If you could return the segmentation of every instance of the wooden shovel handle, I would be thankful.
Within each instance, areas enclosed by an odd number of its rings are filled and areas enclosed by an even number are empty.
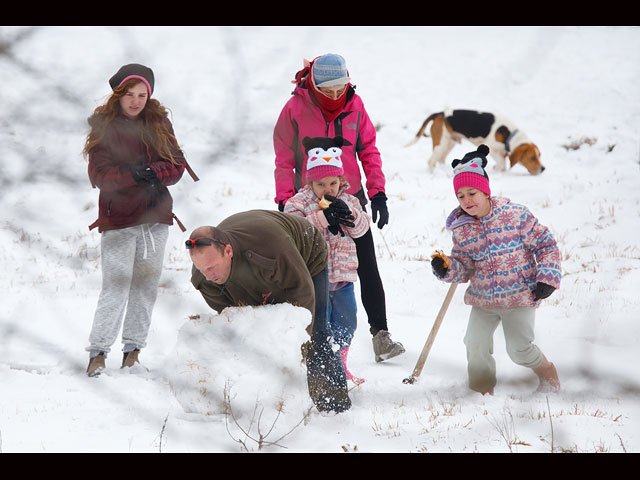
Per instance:
[[[420,355],[413,372],[412,377],[415,379],[420,375],[439,329],[451,301],[453,297],[458,284],[453,282],[450,286],[430,333]]]

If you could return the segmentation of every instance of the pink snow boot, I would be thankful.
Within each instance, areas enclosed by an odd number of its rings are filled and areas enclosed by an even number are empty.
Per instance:
[[[365,380],[364,378],[354,377],[350,372],[347,367],[347,359],[349,348],[350,347],[346,347],[340,350],[340,354],[347,380],[351,380],[357,385],[362,384]]]

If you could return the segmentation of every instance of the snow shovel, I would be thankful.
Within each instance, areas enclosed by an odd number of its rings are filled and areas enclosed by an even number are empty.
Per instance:
[[[452,283],[450,286],[446,296],[435,321],[427,340],[424,346],[411,376],[402,380],[404,384],[414,384],[421,373],[429,353],[441,324],[457,287],[458,283]]]

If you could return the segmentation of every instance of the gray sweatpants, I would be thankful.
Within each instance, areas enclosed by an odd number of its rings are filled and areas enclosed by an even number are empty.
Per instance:
[[[498,325],[501,321],[505,338],[506,351],[513,362],[524,367],[535,368],[542,362],[543,354],[534,343],[535,308],[487,309],[473,306],[472,308],[466,333],[464,339],[467,353],[469,386],[474,391],[485,392],[493,388],[496,383],[496,367],[493,355],[493,335]]]
[[[100,293],[92,327],[89,337],[90,344],[86,349],[93,356],[100,352],[108,353],[115,342],[124,318],[122,337],[125,352],[145,347],[163,263],[165,246],[168,238],[168,224],[145,224],[122,229],[104,231],[101,236],[102,288]]]

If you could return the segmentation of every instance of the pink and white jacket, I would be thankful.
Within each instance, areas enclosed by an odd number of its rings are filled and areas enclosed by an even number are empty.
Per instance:
[[[297,85],[292,95],[282,110],[275,126],[273,139],[275,155],[275,182],[276,192],[275,203],[289,200],[306,182],[306,163],[307,159],[302,142],[303,137],[334,137],[339,135],[349,141],[351,145],[342,147],[343,152],[341,157],[345,171],[344,175],[350,186],[346,193],[356,194],[362,187],[359,159],[366,177],[366,189],[368,198],[372,198],[376,193],[385,191],[385,180],[380,153],[376,146],[376,133],[375,128],[368,115],[361,99],[356,93],[352,85],[348,87],[346,104],[342,113],[332,122],[327,123],[320,109],[312,100],[307,89]]]
[[[357,275],[358,261],[355,244],[352,238],[359,238],[369,230],[370,216],[362,208],[358,199],[352,195],[345,193],[349,184],[342,184],[337,197],[345,202],[350,208],[352,214],[355,218],[353,221],[354,227],[341,226],[346,236],[332,234],[328,229],[328,223],[324,214],[318,204],[320,200],[309,185],[304,186],[299,192],[287,201],[284,212],[299,216],[304,217],[321,232],[327,243],[329,253],[328,266],[329,283],[348,282],[357,282]]]
[[[491,197],[491,213],[480,219],[465,214],[459,206],[447,217],[446,228],[452,232],[453,247],[449,257],[451,264],[442,280],[449,283],[463,283],[470,280],[470,285],[464,294],[465,304],[487,308],[539,307],[540,301],[532,300],[536,282],[542,282],[559,289],[561,277],[561,255],[555,240],[547,227],[539,223],[537,219],[525,206],[513,203],[506,197]]]

